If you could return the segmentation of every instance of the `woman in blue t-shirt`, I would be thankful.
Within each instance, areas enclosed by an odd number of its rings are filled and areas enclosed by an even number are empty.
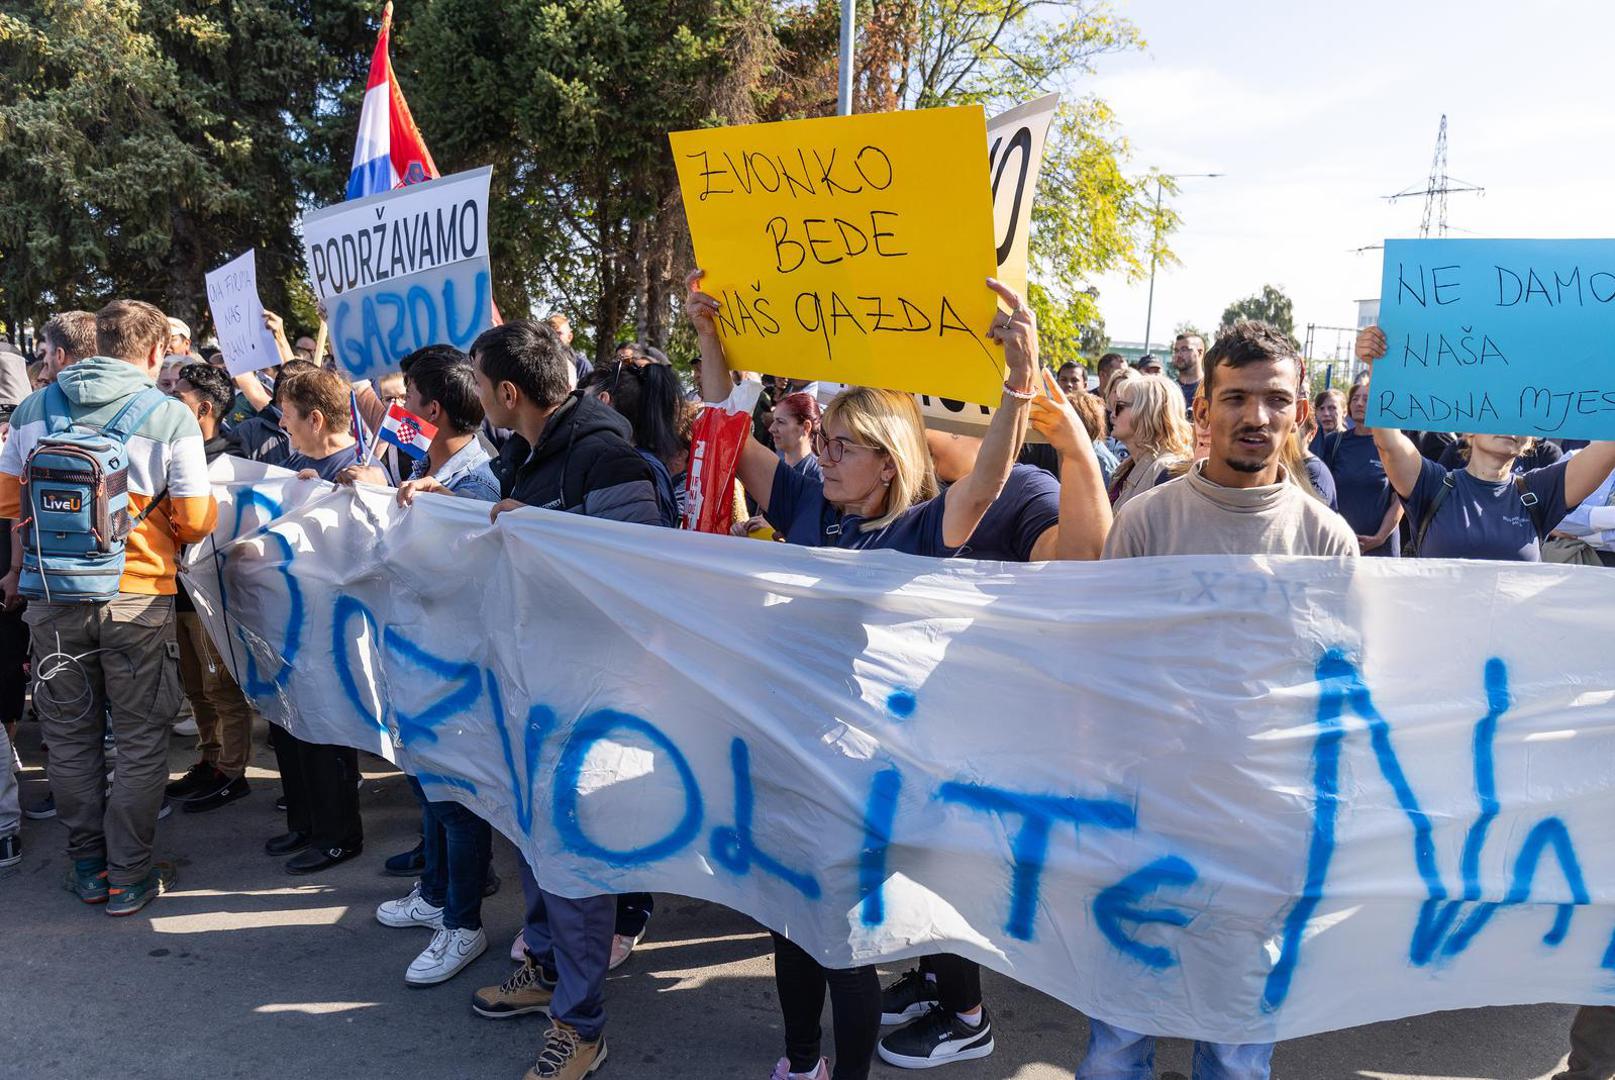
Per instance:
[[[1466,465],[1452,470],[1423,456],[1410,438],[1397,429],[1375,429],[1374,438],[1390,482],[1405,504],[1413,531],[1413,547],[1419,556],[1541,562],[1541,543],[1573,507],[1591,495],[1615,469],[1615,442],[1597,442],[1572,457],[1516,476],[1515,461],[1530,450],[1533,440],[1527,437],[1469,433]],[[1375,326],[1360,332],[1356,347],[1359,358],[1370,364],[1386,352],[1386,336]]]
[[[795,469],[749,435],[736,468],[741,482],[771,524],[791,543],[848,548],[886,548],[914,555],[950,557],[964,550],[1012,551],[1033,546],[1012,536],[1023,516],[993,506],[1008,482],[1039,379],[1037,336],[1034,317],[1013,291],[991,280],[988,284],[1012,311],[997,314],[987,336],[1003,345],[1006,374],[1003,395],[969,471],[940,494],[920,413],[912,394],[856,386],[840,393],[824,408],[814,441],[820,472],[816,475]],[[874,966],[829,970],[783,936],[775,934],[775,974],[784,1021],[787,1054],[775,1067],[775,1078],[866,1080],[883,1015],[883,996]],[[883,1058],[900,1064],[910,1058],[932,1064],[983,1057],[993,1051],[991,1023],[981,1001],[976,966],[955,957],[936,957],[935,1004],[919,997],[920,1016],[879,1042]],[[705,400],[722,401],[732,388],[715,319],[721,302],[700,290],[701,271],[690,274],[686,307],[701,347],[701,384]],[[1060,523],[1054,557],[1102,548],[1107,518]],[[1094,500],[1103,482],[1090,442],[1081,440],[1071,462],[1071,484],[1089,486]],[[819,1017],[827,988],[833,1005],[836,1058],[832,1073],[820,1053]],[[1005,535],[985,538],[977,534],[991,508]],[[1049,498],[1028,480],[1012,487],[1026,498]],[[915,982],[905,978],[890,992],[896,995]],[[1055,492],[1055,520],[1066,506]]]
[[[1364,424],[1369,392],[1367,381],[1359,380],[1351,389],[1348,399],[1348,412],[1354,424],[1350,429],[1325,436],[1318,446],[1318,454],[1333,479],[1338,511],[1354,529],[1362,555],[1392,557],[1400,555],[1398,525],[1402,516],[1402,505],[1395,496],[1370,429]]]

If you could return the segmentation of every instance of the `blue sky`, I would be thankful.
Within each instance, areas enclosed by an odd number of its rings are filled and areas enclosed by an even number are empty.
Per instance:
[[[1449,117],[1449,173],[1485,187],[1484,195],[1451,195],[1448,218],[1454,236],[1612,237],[1615,177],[1615,4],[1604,0],[1537,0],[1529,4],[1361,0],[1355,2],[1118,0],[1119,11],[1139,25],[1149,44],[1143,53],[1103,59],[1098,75],[1075,85],[1109,100],[1132,147],[1131,169],[1226,173],[1221,179],[1185,180],[1174,205],[1185,220],[1172,242],[1183,263],[1157,274],[1152,340],[1158,341],[1182,320],[1213,326],[1227,303],[1273,282],[1295,299],[1296,324],[1355,325],[1356,300],[1379,294],[1380,252],[1352,252],[1392,236],[1417,236],[1423,199],[1387,203],[1382,197],[1425,182],[1442,112]],[[1144,339],[1147,284],[1109,275],[1096,280],[1109,335],[1118,341]],[[1337,336],[1328,334],[1319,355],[1333,350]]]

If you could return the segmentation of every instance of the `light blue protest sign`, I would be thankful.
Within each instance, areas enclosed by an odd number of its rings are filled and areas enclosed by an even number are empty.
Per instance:
[[[1387,355],[1374,365],[1367,424],[1408,429],[1588,439],[1615,438],[1615,240],[1545,240],[1427,239],[1386,241],[1379,319],[1388,340]]]
[[[494,325],[487,229],[490,168],[486,167],[321,209],[303,218],[302,227],[308,273],[316,294],[324,304],[332,349],[340,365],[352,379],[374,378],[398,369],[403,357],[426,345],[447,344],[466,351],[477,335]]]

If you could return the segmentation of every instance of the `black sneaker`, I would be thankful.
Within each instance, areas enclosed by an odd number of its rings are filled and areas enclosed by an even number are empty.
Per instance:
[[[165,789],[166,796],[173,799],[182,800],[209,794],[215,791],[228,780],[211,763],[198,761],[178,780],[168,784]]]
[[[227,778],[224,784],[210,794],[186,800],[182,804],[183,811],[187,813],[201,813],[216,809],[244,797],[251,792],[245,776]]]
[[[958,1019],[955,1014],[938,1005],[932,1007],[927,1013],[882,1038],[876,1045],[880,1058],[889,1064],[902,1068],[914,1069],[927,1068],[985,1057],[991,1054],[995,1048],[988,1014],[984,1006],[979,1026],[973,1027]]]
[[[384,873],[391,876],[404,877],[418,877],[425,869],[424,848],[424,839],[410,850],[390,857],[384,862]]]
[[[47,794],[44,798],[35,802],[24,808],[23,813],[25,817],[31,820],[43,820],[57,817],[57,810],[53,794]]]
[[[14,833],[0,837],[0,867],[8,867],[16,864],[22,860],[22,847],[19,835]]]
[[[935,981],[928,979],[920,969],[913,969],[906,972],[896,981],[882,991],[880,1024],[884,1026],[896,1025],[923,1014],[939,1000]]]
[[[275,810],[281,812],[286,812],[288,808],[287,797],[283,794],[276,799],[274,805]]]

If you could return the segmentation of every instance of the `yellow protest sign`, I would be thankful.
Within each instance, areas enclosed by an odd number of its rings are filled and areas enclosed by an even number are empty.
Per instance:
[[[969,402],[997,403],[1004,378],[1002,350],[985,336],[997,304],[984,281],[996,272],[992,195],[982,148],[987,139],[983,112],[975,106],[815,119],[671,133],[670,137],[697,260],[707,274],[703,287],[724,305],[719,324],[730,366],[787,376],[930,393]]]

